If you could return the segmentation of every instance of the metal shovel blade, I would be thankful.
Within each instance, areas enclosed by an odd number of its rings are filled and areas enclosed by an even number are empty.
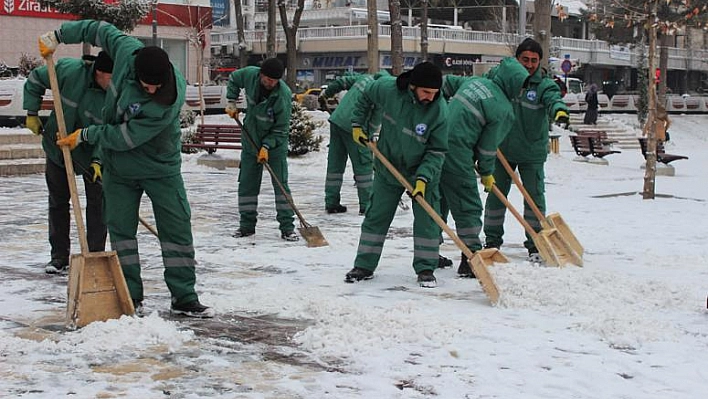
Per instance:
[[[314,226],[309,226],[307,227],[302,227],[298,228],[300,235],[305,239],[307,243],[307,247],[320,247],[329,245],[318,227]]]
[[[553,213],[546,217],[548,223],[558,231],[575,253],[582,257],[584,253],[584,249],[577,238],[569,227],[559,213]]]

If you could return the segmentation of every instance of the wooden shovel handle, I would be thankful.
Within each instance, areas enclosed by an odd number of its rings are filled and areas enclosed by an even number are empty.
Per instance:
[[[535,238],[537,234],[530,225],[516,209],[508,200],[504,194],[500,191],[496,185],[492,185],[492,191],[497,197],[510,211],[522,225],[527,233],[533,238]]]
[[[268,171],[272,178],[276,183],[281,191],[285,197],[289,205],[293,210],[297,216],[303,228],[308,228],[313,227],[308,223],[307,223],[302,215],[295,205],[294,201],[291,195],[286,191],[284,186],[276,176],[268,162],[264,162],[263,164]],[[256,144],[254,140],[242,124],[239,119],[234,119],[241,129],[243,134],[254,148],[256,148]]]
[[[519,177],[516,173],[511,167],[501,150],[497,149],[497,157],[522,194],[525,200],[531,208],[534,214],[541,224],[545,226],[547,222],[543,214],[537,206],[524,186]]]
[[[66,146],[61,146],[70,193],[73,211],[77,226],[81,252],[84,256],[89,252],[88,245],[78,193],[76,184],[75,175],[70,149]],[[54,113],[57,121],[59,138],[65,138],[67,134],[61,99],[61,95],[58,82],[53,55],[49,54],[45,58],[47,65],[54,106]]]
[[[414,198],[418,203],[445,232],[456,244],[468,259],[472,259],[475,255],[447,224],[432,207],[421,195],[414,196]],[[413,187],[408,181],[388,160],[378,149],[375,143],[368,141],[367,146],[372,152],[394,176],[403,186],[409,193],[413,192]]]

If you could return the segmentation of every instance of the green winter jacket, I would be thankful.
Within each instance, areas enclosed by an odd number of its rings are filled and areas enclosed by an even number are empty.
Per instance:
[[[331,97],[344,90],[348,90],[346,94],[340,101],[337,107],[329,119],[330,123],[337,125],[341,129],[347,131],[351,130],[351,116],[357,103],[359,98],[368,84],[377,79],[384,76],[391,76],[385,71],[381,71],[373,75],[354,73],[340,77],[329,83],[324,95],[327,97]],[[364,125],[369,127],[381,125],[380,114],[369,115],[369,120]]]
[[[497,149],[514,125],[514,111],[512,103],[520,94],[525,81],[529,76],[527,70],[515,59],[510,57],[502,60],[493,78],[475,77],[465,78],[465,82],[459,88],[449,102],[448,132],[450,149],[444,165],[444,173],[450,173],[462,176],[468,175],[473,170],[475,160],[480,175],[491,175],[494,171]]]
[[[90,144],[97,144],[101,145],[103,165],[116,175],[127,179],[158,178],[180,174],[181,162],[181,135],[179,115],[185,99],[186,83],[180,72],[173,67],[177,95],[175,101],[168,105],[160,104],[144,91],[137,77],[134,67],[134,61],[137,51],[145,46],[137,39],[127,35],[109,23],[91,20],[62,23],[61,30],[56,32],[61,43],[89,43],[103,48],[114,61],[113,76],[106,96],[103,117],[106,124],[89,126],[82,135]]]
[[[447,116],[447,103],[439,97],[430,104],[424,105],[418,102],[413,91],[408,88],[408,77],[403,74],[397,78],[393,77],[383,77],[370,83],[358,100],[357,105],[352,114],[352,124],[362,126],[370,138],[379,130],[375,127],[366,128],[371,116],[380,111],[382,120],[377,147],[396,169],[410,180],[421,179],[429,183],[438,183],[441,170],[448,148],[448,132],[445,124]],[[400,184],[377,158],[374,167],[377,178],[383,178],[392,184]]]
[[[467,77],[449,74],[443,77],[443,84],[441,90],[443,97],[447,100],[453,97],[460,87],[472,77]]]
[[[95,124],[103,124],[101,114],[106,93],[95,81],[93,64],[79,59],[65,58],[58,60],[55,64],[59,89],[62,99],[62,107],[67,134],[72,134],[76,129]],[[47,66],[43,66],[33,70],[24,85],[23,108],[31,115],[36,115],[41,107],[42,97],[50,86]],[[58,127],[55,112],[53,111],[44,126],[42,145],[47,156],[51,161],[60,166],[64,166],[62,150],[56,143],[58,131]],[[87,171],[92,160],[99,157],[99,151],[95,146],[83,145],[76,148],[71,152],[75,173],[81,174]]]
[[[559,87],[552,79],[546,77],[540,67],[529,79],[528,86],[514,104],[516,119],[514,127],[500,147],[509,162],[516,163],[543,163],[547,158],[549,134],[549,120],[553,120],[559,109],[568,112],[568,108],[562,99]],[[491,77],[495,72],[494,68],[488,73]]]
[[[241,88],[245,89],[247,104],[247,110],[243,124],[248,133],[255,143],[255,149],[248,139],[244,139],[242,145],[244,151],[255,154],[259,151],[262,146],[266,147],[271,155],[287,155],[290,124],[292,109],[291,91],[281,79],[278,84],[267,97],[263,98],[261,93],[262,87],[260,81],[260,67],[250,66],[232,72],[229,79],[227,90],[227,99],[234,100],[238,98]]]

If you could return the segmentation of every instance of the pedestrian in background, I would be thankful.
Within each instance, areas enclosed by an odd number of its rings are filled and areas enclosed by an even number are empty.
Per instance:
[[[589,86],[588,91],[585,96],[585,100],[587,107],[583,123],[587,125],[591,124],[596,125],[597,123],[599,105],[598,96],[597,89],[598,91],[597,85],[593,83]]]

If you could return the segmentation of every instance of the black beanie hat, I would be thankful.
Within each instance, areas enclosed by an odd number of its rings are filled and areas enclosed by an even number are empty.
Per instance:
[[[107,73],[112,73],[113,69],[113,61],[105,51],[100,51],[94,62],[94,68],[99,71]]]
[[[416,65],[411,72],[410,79],[410,84],[414,86],[419,87],[435,89],[439,89],[442,85],[442,73],[439,67],[430,62],[423,62]]]
[[[543,51],[541,45],[536,41],[531,38],[526,38],[516,49],[515,57],[518,58],[522,52],[527,51],[533,52],[538,54],[540,59],[544,58],[543,57]]]
[[[278,79],[282,78],[284,71],[284,66],[282,62],[276,58],[270,58],[265,60],[262,64],[260,68],[260,72],[264,75],[270,78],[274,79]]]
[[[148,46],[139,50],[135,58],[134,66],[139,80],[147,84],[156,85],[164,84],[169,82],[172,69],[168,54],[162,49],[156,46]]]

